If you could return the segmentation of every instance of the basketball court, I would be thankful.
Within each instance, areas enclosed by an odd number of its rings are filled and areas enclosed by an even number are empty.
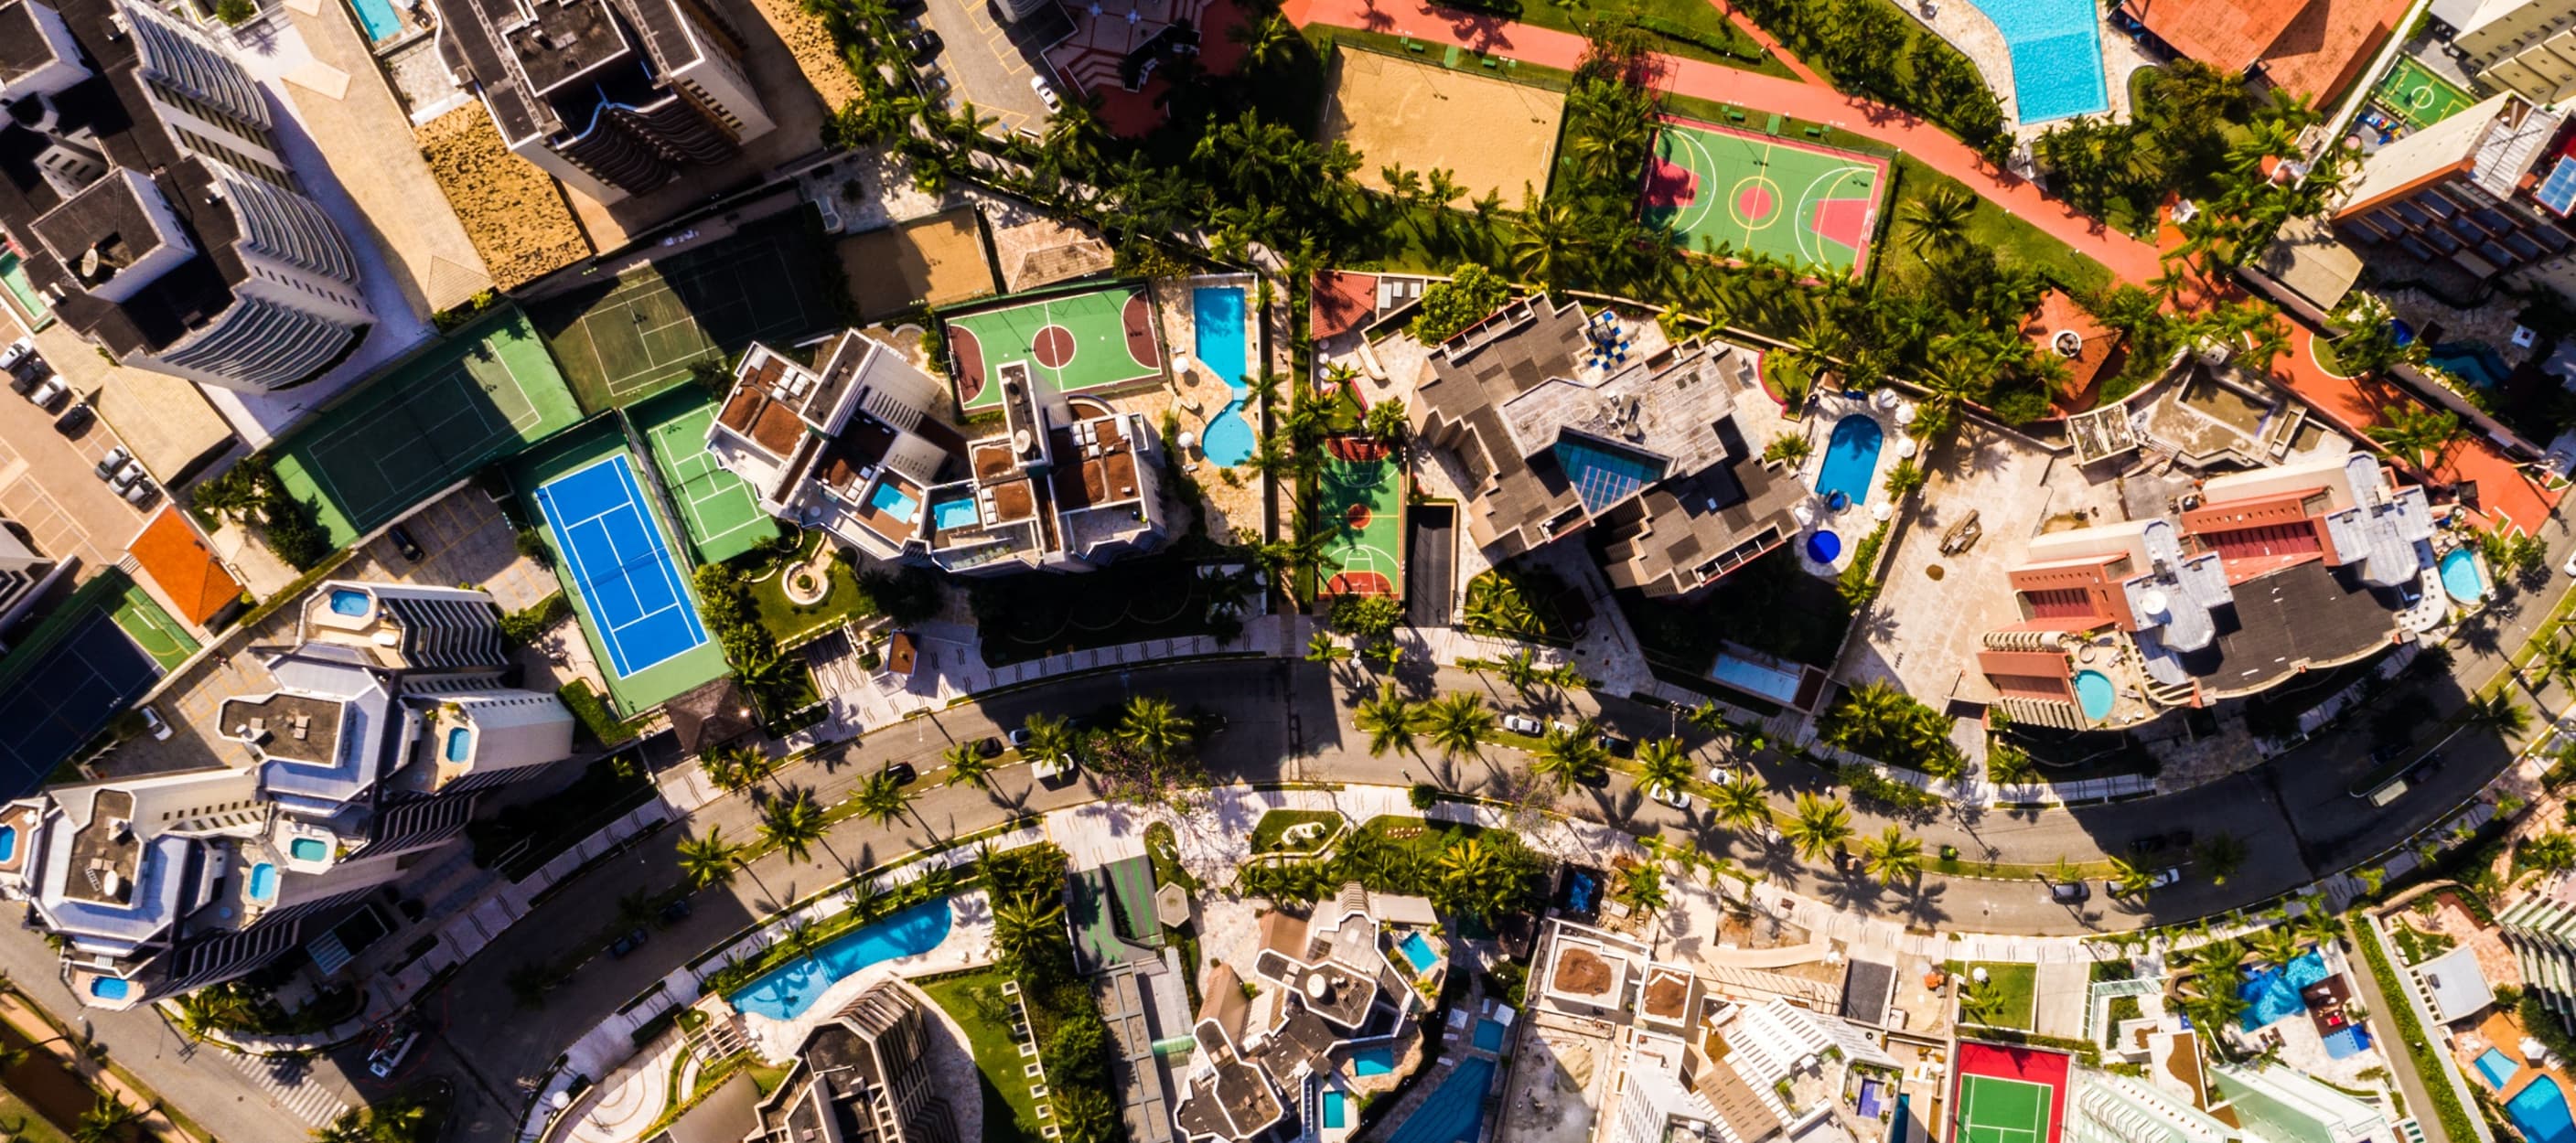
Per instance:
[[[1403,512],[1405,493],[1401,468],[1384,445],[1366,438],[1340,437],[1328,442],[1329,457],[1321,470],[1320,485],[1323,519],[1338,525],[1323,554],[1332,569],[1321,590],[1322,595],[1383,595],[1400,597],[1404,579],[1401,555],[1404,543]]]
[[[1063,393],[1114,388],[1161,377],[1163,360],[1149,302],[1141,286],[1114,285],[1103,289],[1017,301],[944,316],[959,405],[968,412],[1001,407],[1000,386],[988,384],[988,373],[1014,361],[1027,361],[1033,376]]]
[[[1731,256],[1758,254],[1798,267],[1855,277],[1865,269],[1869,246],[1889,178],[1887,161],[1877,156],[1666,116],[1642,181],[1641,208],[1644,222],[1667,229],[1677,244],[1697,253],[1720,247]]]
[[[737,352],[756,339],[788,344],[839,325],[818,285],[821,272],[838,272],[837,261],[826,266],[828,250],[808,236],[804,208],[749,224],[725,238],[620,272],[613,280],[534,304],[531,313],[585,413],[632,404],[685,379],[693,362]]]
[[[363,384],[350,398],[326,410],[279,448],[273,468],[290,495],[317,505],[319,521],[335,547],[348,544],[474,470],[580,420],[564,380],[525,317],[514,307]]]
[[[720,465],[704,443],[718,407],[692,386],[628,412],[645,439],[673,500],[683,528],[701,563],[721,563],[779,535],[777,521],[761,508],[750,485]]]
[[[2411,127],[2419,129],[2432,125],[2473,105],[2473,99],[2458,87],[2411,59],[2401,56],[2396,64],[2382,79],[2375,93],[2377,101],[2388,107]]]
[[[1963,1042],[1959,1046],[1957,1070],[1959,1077],[1951,1111],[1955,1143],[2059,1143],[2069,1060],[2064,1053]]]

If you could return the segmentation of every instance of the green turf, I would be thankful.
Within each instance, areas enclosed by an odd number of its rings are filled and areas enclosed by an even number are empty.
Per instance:
[[[2374,93],[2378,101],[2392,110],[2410,126],[2419,129],[2436,123],[2472,106],[2474,102],[2466,92],[2413,60],[2402,57],[2382,80]]]
[[[1762,133],[1772,116],[1754,112],[1743,127],[1724,127],[1667,117],[1655,143],[1657,166],[1671,165],[1689,173],[1692,183],[1686,202],[1646,204],[1643,213],[1647,222],[1670,229],[1674,242],[1695,252],[1719,247],[1731,255],[1760,254],[1793,266],[1850,276],[1862,271],[1888,179],[1886,159],[1807,141],[1785,134],[1775,137]],[[1846,215],[1857,242],[1838,241],[1818,231],[1818,211],[1833,210]]]
[[[619,273],[611,280],[533,304],[531,314],[585,413],[626,406],[662,392],[685,379],[693,362],[739,352],[753,340],[795,341],[840,325],[822,287],[823,275],[838,272],[837,265],[810,237],[804,211],[792,211],[743,226],[732,235]]]
[[[125,583],[121,596],[113,601],[112,620],[166,673],[185,661],[199,649],[200,645],[181,624],[156,602],[140,585],[112,572]]]
[[[1971,1074],[1961,1077],[1959,1105],[1955,1112],[1956,1131],[1954,1137],[1962,1143],[2046,1143],[2051,1089],[2043,1084],[2016,1079]]]
[[[1035,377],[1065,393],[1114,387],[1161,376],[1159,337],[1148,354],[1156,360],[1139,360],[1130,349],[1125,331],[1126,312],[1131,301],[1150,308],[1142,287],[1115,285],[1104,289],[1018,301],[945,317],[954,356],[962,367],[968,350],[980,357],[982,376],[961,376],[958,381],[960,406],[970,411],[1001,407],[1000,385],[991,383],[991,375],[1006,362],[1026,361]],[[1042,329],[1059,325],[1071,335],[1075,351],[1059,368],[1042,365],[1034,356],[1033,345]],[[1143,319],[1150,336],[1153,324],[1149,312]]]
[[[622,678],[615,675],[586,600],[570,575],[561,580],[580,620],[580,627],[621,718],[630,719],[700,685],[731,673],[720,644],[713,638],[698,647]],[[553,479],[626,449],[626,435],[610,420],[603,420],[516,460],[511,469],[514,487],[532,490]],[[658,498],[647,491],[644,501],[668,543],[679,534]],[[703,623],[705,607],[691,582],[683,584]],[[685,552],[675,552],[685,580],[694,566]],[[555,543],[554,530],[541,521],[538,526],[551,548]],[[569,566],[566,554],[556,551],[557,567]],[[533,511],[543,515],[532,494],[525,499]]]
[[[1961,1019],[1966,1022],[2028,1031],[2033,1030],[2035,1013],[2036,966],[2026,963],[1992,962],[1950,962],[1944,967],[1954,975],[1967,979],[1979,967],[1987,971],[1988,981],[1982,985],[1968,985],[1969,993],[1961,1002]]]
[[[275,454],[275,473],[290,494],[316,506],[318,519],[335,547],[345,546],[485,464],[516,453],[581,419],[572,394],[526,318],[510,305],[372,377],[281,443]]]
[[[921,982],[920,987],[965,1034],[979,1073],[985,1098],[981,1143],[1042,1143],[1042,1130],[1051,1119],[1042,1119],[1035,1113],[1039,1101],[1030,1094],[1035,1082],[1023,1072],[1030,1058],[1022,1055],[1010,1029],[1020,1022],[1011,998],[1001,988],[1013,978],[1005,967],[985,967]]]
[[[1400,598],[1403,590],[1402,545],[1402,510],[1405,498],[1404,479],[1399,465],[1391,458],[1355,462],[1337,455],[1326,460],[1319,480],[1322,517],[1337,526],[1325,550],[1325,560],[1332,568],[1346,572],[1377,572],[1387,577],[1390,593]],[[1353,528],[1348,520],[1354,505],[1367,509],[1366,525]]]
[[[777,521],[761,508],[750,484],[720,466],[704,444],[718,406],[693,386],[631,409],[628,414],[647,441],[655,462],[669,490],[700,564],[723,562],[779,535]]]

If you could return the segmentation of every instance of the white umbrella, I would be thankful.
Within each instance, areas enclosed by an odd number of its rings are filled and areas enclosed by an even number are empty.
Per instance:
[[[1811,526],[1815,520],[1815,512],[1809,504],[1802,502],[1793,506],[1793,516],[1802,527]]]
[[[1185,376],[1189,373],[1192,363],[1191,355],[1185,351],[1175,351],[1171,356],[1172,365],[1176,374]]]
[[[1889,503],[1883,501],[1871,505],[1870,511],[1873,519],[1877,521],[1885,521],[1891,518],[1893,510]]]
[[[1897,404],[1899,397],[1893,390],[1882,388],[1875,391],[1872,398],[1874,403],[1881,408],[1892,408]]]
[[[1919,445],[1911,436],[1900,440],[1898,451],[1900,458],[1910,458],[1916,455]]]
[[[1899,425],[1911,424],[1917,416],[1917,409],[1910,404],[1901,404],[1895,407],[1894,418]]]

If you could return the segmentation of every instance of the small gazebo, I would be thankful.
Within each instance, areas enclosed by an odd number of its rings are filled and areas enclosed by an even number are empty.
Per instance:
[[[695,757],[760,730],[759,716],[749,696],[730,675],[697,687],[670,700],[665,709],[682,756]]]

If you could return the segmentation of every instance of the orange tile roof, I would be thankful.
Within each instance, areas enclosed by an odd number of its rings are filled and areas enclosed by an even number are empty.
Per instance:
[[[2056,354],[2068,365],[2068,378],[2057,397],[2061,406],[2089,408],[2092,402],[2078,399],[2092,392],[2123,338],[2105,327],[2064,292],[2052,289],[2042,296],[2037,312],[2020,328],[2021,335],[2044,353]],[[2056,335],[2069,330],[2079,337],[2078,353],[2068,358],[2054,349]]]
[[[1371,319],[1375,313],[1377,275],[1327,270],[1317,272],[1312,293],[1311,337],[1322,340],[1357,328]]]
[[[167,507],[150,522],[129,546],[129,554],[175,605],[183,618],[200,627],[242,594],[243,587],[224,569],[175,507]]]
[[[2323,107],[2342,95],[2384,43],[2409,6],[2409,0],[2312,0],[2272,43],[2261,59],[2265,74],[2274,85],[2306,97],[2312,105]]]
[[[2311,0],[2130,0],[2127,7],[2142,24],[2180,54],[2226,71],[2240,71],[2255,64],[2291,24],[2311,6]]]

